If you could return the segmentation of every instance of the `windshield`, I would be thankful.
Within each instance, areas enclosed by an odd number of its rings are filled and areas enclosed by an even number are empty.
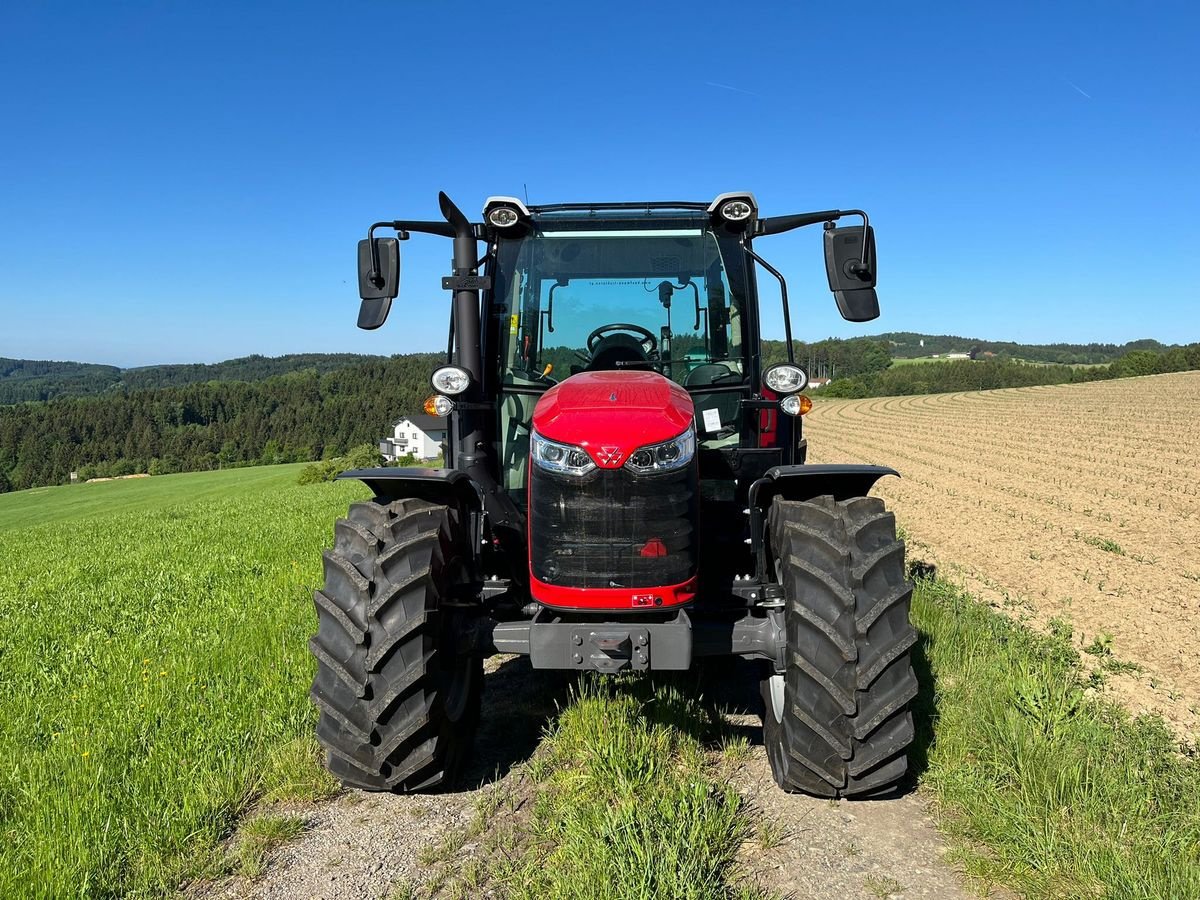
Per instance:
[[[741,384],[745,370],[743,325],[744,267],[727,267],[724,255],[741,253],[729,237],[719,239],[702,217],[662,220],[634,230],[630,221],[541,217],[534,231],[517,240],[502,240],[497,251],[496,306],[505,319],[500,330],[500,374],[503,385],[546,387],[580,371],[650,369],[692,389]]]

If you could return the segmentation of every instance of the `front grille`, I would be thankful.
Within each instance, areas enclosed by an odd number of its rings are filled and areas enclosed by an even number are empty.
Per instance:
[[[530,478],[530,541],[532,573],[536,578],[550,585],[580,588],[626,588],[657,587],[683,583],[696,573],[696,534],[697,468],[694,462],[681,471],[640,477],[624,469],[597,469],[580,478],[553,474],[532,464]]]

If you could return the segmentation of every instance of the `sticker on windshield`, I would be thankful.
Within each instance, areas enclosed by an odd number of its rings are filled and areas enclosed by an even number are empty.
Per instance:
[[[719,432],[722,426],[719,411],[714,408],[703,410],[703,418],[704,430],[707,432]]]
[[[519,315],[514,314],[510,316],[510,335],[514,335],[518,334]]]

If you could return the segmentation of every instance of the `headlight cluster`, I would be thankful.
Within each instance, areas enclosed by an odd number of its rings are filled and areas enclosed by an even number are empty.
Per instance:
[[[808,377],[804,370],[797,366],[786,363],[772,366],[763,373],[763,380],[766,386],[778,394],[783,395],[779,402],[781,411],[790,416],[804,415],[810,411],[812,404],[811,398],[798,393],[808,385]]]
[[[471,381],[470,374],[465,370],[456,366],[443,366],[434,371],[431,377],[431,384],[439,393],[426,399],[423,407],[426,414],[439,417],[449,416],[454,410],[456,405],[452,398],[463,393],[469,388]]]
[[[689,425],[688,429],[678,437],[663,443],[641,448],[633,452],[624,466],[638,474],[644,474],[674,470],[687,465],[695,454],[695,433],[693,427]]]
[[[640,448],[633,452],[623,465],[625,469],[639,475],[651,474],[676,470],[687,465],[695,456],[695,431],[690,425],[684,433],[668,441]],[[598,467],[584,448],[549,440],[534,431],[531,440],[531,453],[534,464],[543,469],[560,474],[582,476]]]
[[[532,456],[535,464],[544,469],[561,474],[580,476],[596,468],[596,464],[582,448],[551,441],[533,431],[531,443]]]

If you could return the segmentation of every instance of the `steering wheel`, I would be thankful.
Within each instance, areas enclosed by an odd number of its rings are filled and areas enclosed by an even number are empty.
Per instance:
[[[594,355],[596,347],[607,332],[617,332],[621,331],[632,332],[642,338],[641,343],[647,356],[652,355],[657,348],[657,339],[651,331],[639,325],[628,323],[610,323],[599,327],[591,332],[587,338],[587,349],[589,353]]]

